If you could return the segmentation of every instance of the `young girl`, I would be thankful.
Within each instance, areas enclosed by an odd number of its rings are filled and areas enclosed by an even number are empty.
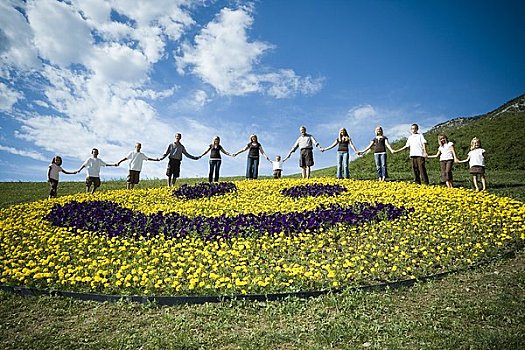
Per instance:
[[[387,156],[386,149],[390,150],[391,154],[393,151],[387,137],[383,135],[383,130],[381,126],[377,126],[375,130],[376,136],[371,141],[369,145],[362,151],[358,151],[358,156],[364,153],[373,147],[374,149],[374,160],[375,158],[377,176],[379,181],[385,181],[386,177],[388,176],[387,171]]]
[[[469,172],[472,176],[472,179],[476,190],[480,190],[478,183],[478,176],[480,177],[482,186],[481,190],[486,190],[485,164],[484,156],[485,150],[481,148],[481,144],[480,140],[476,137],[474,137],[471,142],[471,147],[466,159],[458,162],[459,163],[464,163],[468,161],[470,167]]]
[[[77,174],[78,171],[71,172],[65,171],[61,166],[62,162],[62,158],[59,156],[55,156],[52,161],[48,168],[48,172],[47,176],[48,178],[48,182],[50,186],[49,198],[53,198],[57,197],[57,191],[59,180],[59,173],[62,172],[66,174]]]
[[[351,147],[356,154],[358,152],[348,134],[346,128],[340,128],[338,138],[329,146],[325,148],[321,148],[321,153],[331,149],[337,145],[338,145],[337,154],[337,162],[336,179],[349,179],[349,147]]]
[[[221,152],[229,156],[233,155],[229,153],[220,145],[220,136],[215,136],[212,140],[212,142],[204,152],[197,158],[200,158],[206,154],[206,153],[210,152],[209,169],[209,182],[218,182],[219,178],[219,172],[222,160],[221,157]]]
[[[440,163],[441,175],[442,179],[446,184],[447,188],[452,188],[453,186],[452,167],[454,162],[458,162],[453,143],[448,141],[447,135],[442,134],[438,136],[438,143],[439,147],[437,153],[432,156],[428,156],[428,158],[437,158],[439,155]]]

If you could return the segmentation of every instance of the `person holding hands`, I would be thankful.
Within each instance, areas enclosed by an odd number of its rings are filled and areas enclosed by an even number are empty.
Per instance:
[[[135,185],[139,183],[140,179],[140,174],[144,160],[151,161],[159,161],[159,158],[151,158],[147,156],[141,152],[141,143],[136,143],[135,150],[130,152],[127,156],[118,162],[117,165],[118,166],[123,162],[127,160],[131,160],[129,166],[129,173],[127,179],[127,189],[133,189]]]
[[[453,182],[452,169],[454,162],[458,162],[453,143],[448,141],[447,135],[441,134],[438,137],[438,141],[439,147],[437,153],[434,155],[428,156],[428,158],[436,158],[439,156],[440,163],[441,177],[444,182],[448,188],[453,188]]]
[[[110,164],[103,161],[102,159],[98,158],[99,152],[97,148],[93,148],[91,153],[92,157],[88,158],[81,166],[77,173],[81,171],[85,167],[87,171],[86,184],[86,193],[94,193],[97,188],[101,186],[100,175],[100,168],[103,166],[117,166],[117,164]],[[91,190],[91,185],[93,187]]]
[[[59,156],[55,156],[52,161],[48,168],[47,176],[49,185],[50,185],[49,198],[57,198],[57,192],[59,180],[59,175],[61,171],[65,174],[69,174],[73,175],[78,173],[78,171],[69,172],[65,170],[61,167],[62,163],[62,158]]]
[[[244,151],[249,150],[247,160],[246,179],[258,179],[259,155],[261,154],[268,160],[270,160],[263,150],[262,145],[258,141],[257,135],[253,134],[250,137],[250,142],[244,148],[233,154],[233,156],[236,156]]]
[[[291,154],[298,148],[300,149],[300,154],[299,165],[302,170],[302,179],[309,179],[310,177],[311,168],[314,164],[313,151],[313,146],[320,148],[319,144],[316,140],[313,135],[306,133],[306,126],[301,126],[299,130],[301,135],[298,138],[290,151],[283,161],[283,162],[290,158]]]
[[[409,148],[410,152],[410,156],[414,175],[414,179],[415,183],[420,184],[422,183],[428,185],[429,183],[426,167],[425,161],[428,156],[427,147],[427,142],[422,134],[419,133],[419,126],[416,124],[411,124],[411,134],[408,138],[406,144],[401,148],[392,152],[395,153],[402,151]]]
[[[356,154],[358,152],[347,132],[348,131],[344,128],[339,129],[339,134],[337,138],[331,145],[326,148],[320,148],[321,152],[324,152],[333,148],[337,145],[338,146],[337,153],[337,162],[336,179],[349,179],[349,147],[351,147]]]
[[[374,151],[374,158],[376,166],[376,170],[377,176],[379,181],[385,181],[388,175],[387,168],[387,148],[391,153],[395,153],[389,143],[388,138],[383,134],[383,130],[381,126],[377,126],[375,130],[376,135],[371,141],[369,145],[362,151],[358,151],[357,154],[361,155],[366,152],[373,147]]]
[[[175,137],[175,141],[169,145],[165,153],[159,160],[162,160],[169,156],[169,160],[166,173],[167,179],[167,183],[168,187],[173,186],[180,175],[180,167],[182,159],[182,155],[194,160],[198,160],[199,157],[189,154],[186,150],[184,145],[180,141],[182,137],[181,133],[176,133]]]
[[[233,157],[233,155],[226,151],[220,144],[220,136],[216,136],[212,139],[212,143],[208,147],[198,158],[201,158],[210,151],[209,169],[209,173],[208,178],[209,182],[218,182],[219,178],[219,172],[222,160],[221,157],[221,152],[229,156]]]

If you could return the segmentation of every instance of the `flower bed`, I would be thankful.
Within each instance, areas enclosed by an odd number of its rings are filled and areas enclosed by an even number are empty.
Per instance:
[[[373,181],[346,181],[342,184],[334,179],[283,180],[236,181],[236,191],[197,199],[177,199],[170,188],[127,191],[113,191],[60,197],[56,199],[17,205],[0,210],[0,284],[9,285],[115,294],[164,295],[223,295],[317,290],[374,283],[427,275],[467,266],[521,246],[524,240],[525,205],[521,202],[489,194],[459,189]],[[282,194],[282,190],[307,184],[343,186],[346,190],[335,196],[301,197],[292,198]],[[169,221],[181,217],[188,221],[171,227]],[[335,212],[350,219],[331,222]],[[218,234],[209,236],[216,225]]]
[[[222,195],[236,190],[235,184],[230,182],[221,182],[219,183],[202,183],[195,185],[182,185],[177,189],[173,191],[174,196],[180,197],[186,199],[197,199],[206,197],[208,198],[213,196]]]

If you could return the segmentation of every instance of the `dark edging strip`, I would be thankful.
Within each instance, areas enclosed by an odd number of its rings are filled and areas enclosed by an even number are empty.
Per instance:
[[[143,304],[152,303],[165,306],[182,305],[194,305],[208,303],[214,303],[237,300],[256,301],[273,301],[282,300],[291,297],[303,299],[317,297],[331,293],[338,294],[344,291],[383,291],[387,289],[392,289],[411,286],[418,282],[424,282],[432,280],[438,280],[452,274],[469,270],[486,265],[496,259],[489,259],[467,267],[412,279],[381,283],[379,284],[327,290],[320,291],[298,292],[244,295],[224,296],[137,296],[111,295],[87,293],[63,291],[42,290],[42,289],[20,287],[6,286],[0,285],[0,290],[6,292],[23,296],[42,296],[40,295],[66,297],[86,301],[109,302],[116,302],[121,301],[141,303]],[[511,258],[515,256],[516,251],[510,251],[496,258]]]

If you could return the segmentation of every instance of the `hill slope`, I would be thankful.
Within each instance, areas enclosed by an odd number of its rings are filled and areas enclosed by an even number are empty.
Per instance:
[[[470,142],[473,137],[479,137],[483,147],[486,151],[486,163],[488,170],[525,170],[525,153],[520,146],[525,138],[525,94],[506,103],[493,111],[480,116],[456,118],[436,126],[424,134],[429,146],[429,154],[435,154],[438,148],[437,139],[438,134],[444,133],[455,145],[457,154],[460,159],[465,159],[470,147]],[[394,155],[388,154],[388,162],[389,170],[393,172],[410,171],[408,151]],[[351,170],[375,174],[375,164],[373,158],[373,153],[369,153],[351,162],[350,166]],[[439,165],[437,160],[429,160],[426,167],[431,171],[438,171]],[[404,145],[406,138],[392,142],[393,148],[398,148]],[[321,170],[329,174],[335,174],[335,167]]]

